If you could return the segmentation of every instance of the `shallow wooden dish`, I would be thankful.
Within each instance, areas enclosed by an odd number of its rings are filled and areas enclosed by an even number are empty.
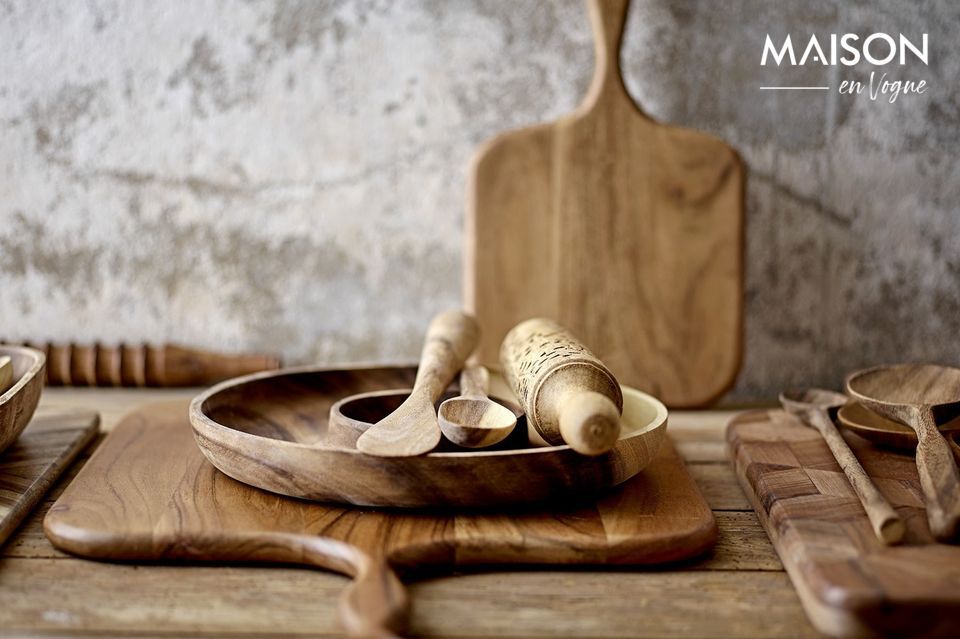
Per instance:
[[[44,382],[45,356],[41,351],[25,347],[0,345],[0,356],[10,356],[13,366],[13,385],[0,396],[0,453],[15,441],[30,421],[38,404]]]
[[[876,414],[857,402],[850,402],[839,410],[838,419],[844,427],[871,442],[880,446],[912,453],[917,445],[917,435],[912,429],[904,425]],[[950,445],[955,457],[960,461],[960,416],[938,427]]]
[[[599,457],[584,457],[566,446],[458,452],[437,452],[410,458],[373,458],[353,449],[329,445],[325,440],[330,407],[344,396],[364,392],[410,387],[416,370],[412,366],[329,370],[317,366],[251,375],[224,382],[199,395],[190,405],[190,420],[201,451],[220,470],[239,481],[280,494],[314,500],[369,506],[402,507],[450,506],[483,507],[590,496],[635,476],[653,459],[666,433],[667,410],[659,400],[633,389],[624,388],[623,435],[612,451]],[[491,390],[502,396],[503,379],[493,375]]]

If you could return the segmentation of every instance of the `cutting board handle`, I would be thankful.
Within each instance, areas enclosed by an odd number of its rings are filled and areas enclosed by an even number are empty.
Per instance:
[[[595,47],[595,63],[592,83],[581,107],[591,109],[604,95],[617,94],[632,101],[624,85],[620,69],[620,49],[630,0],[587,0],[588,10],[591,22]]]
[[[217,559],[278,562],[319,568],[350,576],[353,580],[343,592],[339,606],[340,617],[348,636],[369,639],[384,639],[400,637],[408,621],[409,600],[402,583],[383,558],[370,555],[352,545],[335,539],[312,535],[288,533],[257,532],[234,535],[225,542],[218,539]],[[223,548],[231,548],[234,552],[223,552]]]

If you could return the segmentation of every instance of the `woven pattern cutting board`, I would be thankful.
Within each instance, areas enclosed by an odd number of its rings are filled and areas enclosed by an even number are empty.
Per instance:
[[[727,436],[738,479],[775,546],[813,624],[824,633],[839,636],[929,636],[956,637],[960,631],[960,547],[936,543],[928,530],[915,463],[911,456],[879,449],[853,434],[845,434],[852,449],[881,492],[905,520],[908,529],[905,543],[899,546],[883,546],[875,536],[863,508],[819,433],[779,410],[743,413],[728,424]]]

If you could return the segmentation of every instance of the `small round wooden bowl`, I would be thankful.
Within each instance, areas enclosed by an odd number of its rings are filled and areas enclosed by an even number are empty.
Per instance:
[[[38,404],[44,383],[45,357],[41,351],[27,347],[0,345],[0,356],[8,356],[12,359],[14,384],[0,396],[0,454],[15,441],[30,421]]]
[[[917,445],[917,434],[909,427],[883,417],[871,411],[858,402],[850,402],[839,410],[837,417],[843,427],[879,446],[912,453]],[[950,445],[956,459],[960,462],[960,417],[939,426],[940,430]]]
[[[417,457],[383,458],[368,456],[354,449],[329,445],[326,440],[329,410],[334,403],[349,394],[412,387],[415,367],[395,367],[337,370],[309,367],[254,374],[222,383],[197,396],[190,405],[190,418],[200,449],[216,468],[239,481],[284,495],[313,500],[382,507],[490,507],[588,496],[623,482],[639,473],[655,456],[666,432],[667,410],[659,400],[634,389],[624,388],[623,436],[609,453],[596,457],[584,457],[566,446],[454,452],[436,452]],[[503,388],[503,379],[492,381],[492,388]]]

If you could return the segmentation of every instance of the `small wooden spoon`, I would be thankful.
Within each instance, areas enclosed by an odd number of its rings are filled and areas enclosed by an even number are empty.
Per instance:
[[[468,448],[483,448],[500,442],[512,432],[518,422],[514,413],[500,404],[488,398],[489,374],[485,367],[476,365],[464,368],[460,376],[460,396],[446,400],[440,406],[438,415],[439,425],[444,436],[453,443]]]
[[[935,365],[906,364],[893,366],[881,366],[853,373],[846,379],[846,389],[849,395],[874,412],[913,428],[918,438],[916,460],[919,477],[926,501],[928,522],[932,535],[940,541],[954,540],[960,525],[960,473],[947,443],[937,426],[937,422],[946,422],[960,414],[960,369]]]
[[[780,403],[786,411],[820,432],[863,505],[877,537],[885,544],[894,544],[901,541],[906,531],[905,523],[876,487],[834,424],[831,413],[834,413],[848,401],[845,395],[822,389],[811,389],[804,391],[786,391],[780,394]]]
[[[384,457],[413,456],[429,452],[440,442],[441,434],[435,407],[435,403],[479,342],[479,329],[474,318],[459,311],[448,311],[438,315],[432,320],[427,332],[413,389],[406,401],[395,411],[363,433],[357,441],[357,448],[367,454]]]

